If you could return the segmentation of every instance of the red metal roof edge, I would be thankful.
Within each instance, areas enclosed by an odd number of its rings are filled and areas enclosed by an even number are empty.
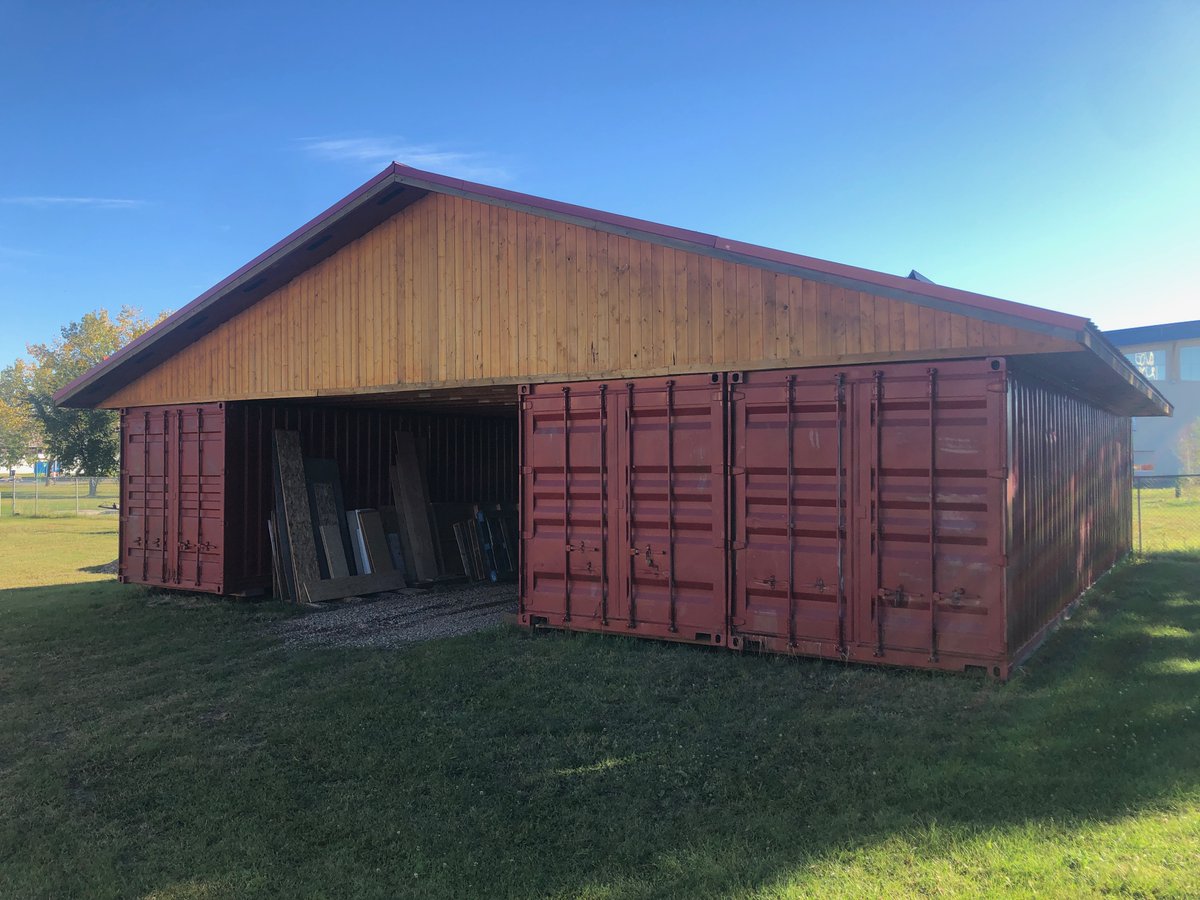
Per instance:
[[[220,295],[230,286],[304,235],[308,236],[389,179],[438,192],[448,191],[478,197],[483,200],[513,205],[555,216],[564,216],[600,225],[737,255],[748,260],[793,267],[917,296],[923,296],[988,312],[1022,319],[1081,335],[1090,328],[1097,331],[1086,318],[970,292],[739,241],[472,182],[393,163],[382,172],[297,229],[151,329],[55,393],[54,402],[61,404],[170,332]]]

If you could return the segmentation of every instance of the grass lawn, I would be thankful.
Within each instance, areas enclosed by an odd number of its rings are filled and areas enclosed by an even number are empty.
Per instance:
[[[506,628],[396,651],[284,649],[263,633],[269,621],[298,613],[278,605],[176,600],[119,585],[87,570],[115,556],[115,522],[109,519],[0,520],[0,644],[0,896],[215,896],[624,897],[961,896],[1200,896],[1200,559],[1181,555],[1128,564],[1111,575],[1020,676],[1004,686],[968,678],[729,654],[609,637],[528,635]]]
[[[74,478],[67,477],[48,485],[30,478],[20,479],[15,486],[16,499],[14,504],[14,486],[12,480],[0,479],[0,518],[7,518],[13,515],[14,507],[18,516],[34,516],[75,515],[77,510],[86,515],[101,514],[100,505],[112,505],[118,501],[120,495],[119,486],[116,479],[101,479],[97,486],[97,496],[88,497],[88,480],[82,477],[77,483]]]
[[[1136,492],[1134,499],[1135,508],[1134,547],[1138,547],[1140,538],[1142,553],[1156,553],[1164,551],[1186,551],[1192,553],[1200,553],[1200,484],[1193,478],[1177,498],[1174,488],[1143,488],[1140,492],[1140,535],[1138,530],[1139,498]]]

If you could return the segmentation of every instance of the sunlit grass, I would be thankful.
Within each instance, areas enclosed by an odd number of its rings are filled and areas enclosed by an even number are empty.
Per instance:
[[[725,653],[604,636],[528,635],[508,628],[396,650],[286,650],[269,636],[268,624],[297,611],[271,603],[179,603],[86,571],[116,556],[114,520],[0,520],[0,637],[0,895],[179,898],[240,896],[589,897],[1198,896],[1200,884],[1200,562],[1178,557],[1122,565],[1011,682]]]
[[[1200,555],[1200,484],[1190,482],[1181,492],[1181,496],[1176,497],[1174,488],[1143,488],[1134,494],[1134,545],[1144,553],[1156,553],[1166,551],[1181,551]]]
[[[31,479],[19,480],[15,486],[10,479],[0,480],[0,520],[11,517],[82,515],[106,515],[105,506],[110,507],[119,501],[120,495],[119,484],[115,479],[103,479],[98,482],[96,497],[88,497],[88,479],[61,478],[48,485],[40,480],[36,483]]]

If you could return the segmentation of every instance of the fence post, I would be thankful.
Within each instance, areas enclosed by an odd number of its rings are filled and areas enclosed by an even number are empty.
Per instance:
[[[80,513],[79,500],[79,482],[78,473],[74,476],[75,498],[75,506],[76,516],[78,517]]]
[[[34,510],[33,514],[36,518],[38,514],[39,504],[39,486],[37,474],[35,468],[34,481],[35,492],[34,503]]]
[[[1142,515],[1141,492],[1141,478],[1135,479],[1137,500],[1138,539],[1138,554],[1142,555]]]

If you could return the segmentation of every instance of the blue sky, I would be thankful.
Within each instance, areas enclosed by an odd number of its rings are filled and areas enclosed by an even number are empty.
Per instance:
[[[178,308],[384,167],[390,160],[649,219],[903,275],[913,266],[937,282],[1089,316],[1106,328],[1200,317],[1200,3],[865,3],[333,4],[0,2],[0,365],[90,309],[132,304],[150,312]]]

